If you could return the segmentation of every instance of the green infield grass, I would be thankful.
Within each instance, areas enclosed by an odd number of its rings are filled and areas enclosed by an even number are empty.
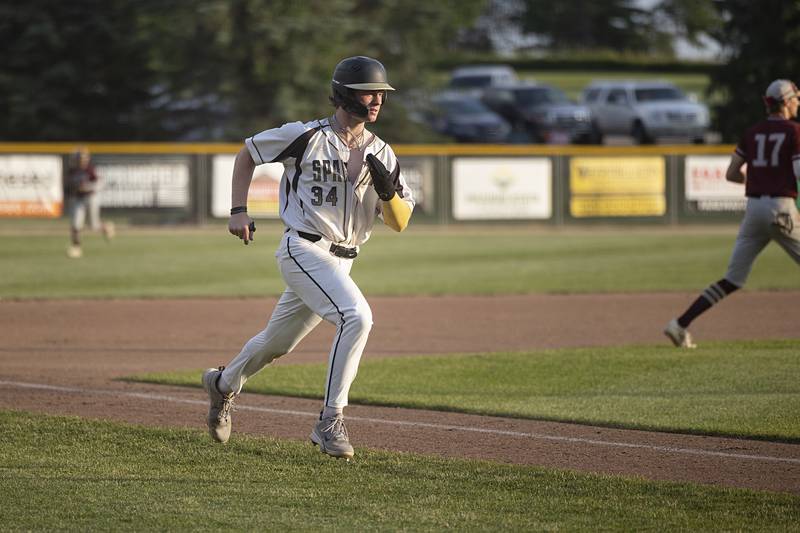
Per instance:
[[[406,407],[582,423],[607,426],[800,442],[800,361],[797,341],[778,341],[707,343],[693,351],[677,350],[670,346],[642,346],[551,350],[523,353],[505,353],[393,358],[363,361],[349,396],[351,403]],[[247,392],[322,399],[326,368],[324,364],[283,365],[279,363],[254,376],[246,385]],[[200,370],[135,376],[130,380],[200,387]]]
[[[240,436],[225,446],[211,444],[203,431],[155,429],[79,419],[0,411],[4,437],[0,441],[0,491],[4,531],[575,531],[795,531],[800,520],[800,497],[784,494],[588,474],[531,467],[364,450],[350,463],[330,459],[306,443]]]
[[[656,291],[699,291],[723,275],[735,239],[736,227],[686,230],[658,228],[609,228],[558,230],[516,227],[434,229],[422,226],[398,235],[381,227],[364,247],[351,273],[366,295],[574,293]],[[25,231],[25,226],[18,225],[19,231],[0,231],[0,298],[91,298],[241,296],[279,295],[284,286],[273,255],[282,231],[275,223],[262,223],[253,244],[243,247],[222,225],[197,229],[177,228],[149,229],[121,228],[117,239],[108,244],[94,234],[84,238],[84,258],[76,260],[66,258],[66,231]],[[769,245],[757,261],[746,288],[756,290],[800,289],[800,277],[792,260],[775,245]]]

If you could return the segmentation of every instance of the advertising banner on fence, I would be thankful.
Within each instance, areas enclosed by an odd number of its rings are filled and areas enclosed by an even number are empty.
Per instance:
[[[52,218],[59,217],[63,210],[62,157],[57,155],[0,155],[0,217],[37,217]]]
[[[665,179],[665,162],[662,156],[652,157],[575,157],[570,159],[570,213],[572,217],[642,217],[661,216],[666,213]]]
[[[434,180],[433,176],[434,170],[434,159],[430,157],[423,157],[403,156],[399,158],[401,170],[405,179],[412,191],[415,201],[415,206],[414,211],[417,213],[422,212],[427,214],[431,214],[435,211],[434,194]]]
[[[279,218],[280,180],[285,167],[281,163],[267,163],[256,167],[248,195],[248,212],[251,216],[261,218]],[[412,190],[416,201],[415,209],[428,213],[433,211],[433,159],[426,157],[403,157],[400,162],[402,171],[409,186]],[[219,218],[228,218],[231,206],[231,180],[235,156],[229,155],[214,155],[212,163],[212,183],[211,216]]]
[[[117,156],[112,159],[98,156],[95,160],[95,168],[101,182],[99,195],[101,206],[116,208],[190,208],[190,185],[188,161],[168,161],[155,158],[144,160],[140,158],[127,158],[123,156]]]
[[[284,167],[281,163],[267,163],[256,167],[254,173],[248,193],[248,214],[253,217],[264,218],[279,218],[279,186]],[[235,157],[231,155],[214,155],[212,162],[212,183],[211,216],[221,218],[226,218],[230,216],[231,202],[231,181]]]
[[[452,203],[453,217],[458,220],[527,219],[549,219],[552,215],[552,170],[551,161],[546,158],[495,158],[456,158],[452,164]]]
[[[730,161],[730,156],[686,156],[685,161],[685,199],[689,210],[700,212],[743,212],[746,205],[743,185],[729,182],[725,178],[726,171]]]

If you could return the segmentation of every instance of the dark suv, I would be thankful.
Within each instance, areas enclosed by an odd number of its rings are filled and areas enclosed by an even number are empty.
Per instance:
[[[454,138],[457,142],[506,143],[512,128],[505,119],[485,106],[480,99],[467,95],[451,92],[443,92],[432,100],[433,107],[429,116],[430,123],[435,131]]]
[[[512,84],[498,86],[487,89],[482,99],[485,104],[512,124],[517,139],[529,142],[559,144],[597,142],[595,133],[592,127],[592,116],[588,107],[574,103],[560,90],[550,85],[530,82],[520,82]]]

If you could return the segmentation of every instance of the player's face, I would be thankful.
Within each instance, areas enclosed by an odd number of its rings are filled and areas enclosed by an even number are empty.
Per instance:
[[[380,90],[372,91],[368,91],[356,90],[356,97],[360,103],[367,107],[368,111],[366,122],[375,122],[377,118],[386,93]]]

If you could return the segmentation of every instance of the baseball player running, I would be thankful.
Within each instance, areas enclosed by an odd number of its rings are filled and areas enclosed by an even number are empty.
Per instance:
[[[800,217],[796,203],[798,192],[797,178],[800,178],[800,125],[790,120],[797,117],[799,93],[795,83],[778,78],[769,85],[763,98],[767,109],[768,117],[747,130],[736,148],[726,173],[726,180],[744,184],[747,198],[746,210],[725,277],[705,289],[702,293],[681,316],[669,322],[664,332],[677,347],[692,348],[696,347],[687,329],[693,320],[745,284],[755,259],[772,239],[776,242],[800,265]]]
[[[375,122],[391,88],[383,64],[373,58],[358,56],[344,59],[334,69],[332,87],[333,116],[305,123],[294,122],[250,136],[236,157],[232,179],[232,207],[228,230],[247,244],[253,240],[255,227],[246,210],[248,191],[255,165],[276,161],[284,164],[279,209],[286,228],[275,255],[286,286],[265,329],[250,339],[228,365],[204,372],[202,382],[211,402],[207,421],[210,434],[215,441],[226,443],[231,433],[231,406],[248,378],[276,359],[288,353],[324,319],[337,326],[329,355],[322,412],[311,432],[311,441],[329,456],[349,458],[354,454],[342,416],[372,324],[372,313],[366,300],[349,273],[360,246],[368,240],[377,217],[398,233],[407,227],[415,202],[391,147],[364,127]]]

